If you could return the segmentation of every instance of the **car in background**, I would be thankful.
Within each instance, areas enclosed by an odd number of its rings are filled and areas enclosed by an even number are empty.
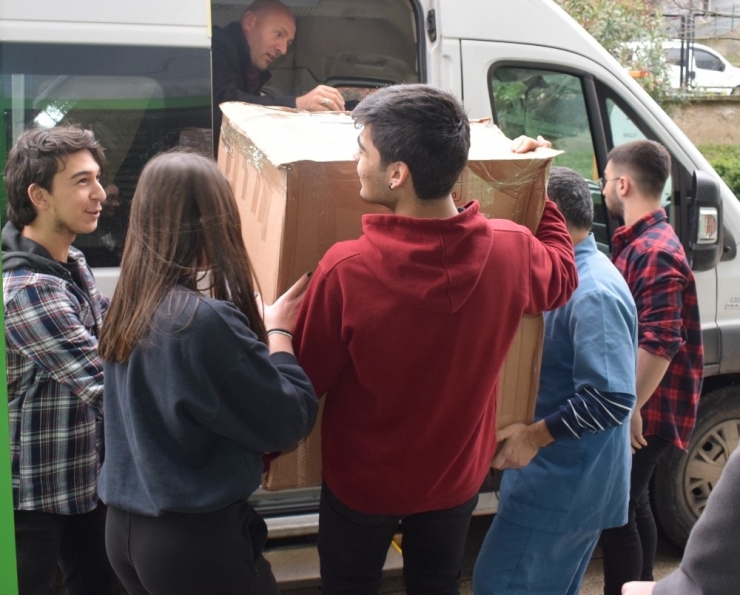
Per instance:
[[[710,47],[696,43],[690,45],[685,44],[682,53],[681,40],[671,40],[662,43],[665,50],[671,85],[674,88],[680,88],[681,74],[681,66],[686,60],[682,60],[682,56],[688,56],[688,67],[684,71],[684,77],[688,76],[688,88],[703,92],[727,95],[740,95],[740,68],[734,66],[722,55]]]
[[[710,94],[731,95],[740,95],[740,68],[734,66],[723,56],[711,47],[697,43],[690,44],[677,39],[662,41],[663,59],[657,58],[663,63],[671,88],[678,89],[682,87],[682,79],[687,81],[686,87],[693,91]],[[630,71],[632,78],[644,78],[656,70],[655,63],[656,59],[650,42],[637,41],[624,44],[617,59]]]

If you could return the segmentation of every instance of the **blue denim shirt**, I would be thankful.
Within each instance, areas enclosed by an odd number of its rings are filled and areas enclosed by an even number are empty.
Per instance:
[[[636,395],[635,383],[637,338],[637,314],[633,299],[625,281],[606,256],[599,252],[592,235],[575,247],[576,263],[579,275],[579,286],[567,304],[559,309],[545,314],[545,340],[535,418],[539,420],[558,411],[561,405],[586,386],[600,391]],[[559,440],[541,449],[531,463],[522,469],[505,471],[501,486],[499,512],[503,518],[534,529],[557,532],[597,530],[626,523],[631,459],[628,422],[594,433],[586,432],[577,440],[567,438]]]

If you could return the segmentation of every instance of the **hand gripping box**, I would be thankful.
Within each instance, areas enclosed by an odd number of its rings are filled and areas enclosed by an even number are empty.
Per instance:
[[[224,115],[218,151],[218,165],[230,181],[236,197],[241,219],[243,237],[265,301],[271,303],[305,272],[313,270],[327,249],[336,242],[360,237],[362,214],[389,212],[383,208],[367,204],[359,196],[360,185],[353,157],[359,133],[349,115],[342,113],[315,114],[232,102],[220,105]],[[461,206],[474,198],[481,203],[481,210],[487,217],[511,219],[535,232],[543,209],[546,183],[551,162],[558,152],[544,148],[521,156],[509,151],[510,141],[493,125],[481,121],[471,123],[471,147],[468,166],[453,190],[454,200]],[[533,416],[538,383],[544,325],[542,315],[523,319],[500,378],[497,424],[500,428],[515,422],[530,422]],[[285,452],[273,461],[263,483],[263,488],[275,490],[321,484],[320,417],[315,428],[298,446]]]

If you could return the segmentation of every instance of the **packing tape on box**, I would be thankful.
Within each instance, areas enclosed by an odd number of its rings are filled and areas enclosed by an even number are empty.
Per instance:
[[[273,166],[262,151],[251,141],[243,135],[224,118],[220,142],[219,160],[223,163],[222,170],[231,183],[237,203],[245,202],[259,225],[259,234],[263,242],[267,238],[269,231],[271,211],[274,206],[272,197],[277,189],[285,186],[289,164],[278,168]]]
[[[510,194],[525,186],[531,186],[540,175],[543,167],[549,167],[549,162],[535,161],[524,162],[516,161],[504,162],[508,166],[505,172],[509,175],[502,176],[502,161],[494,164],[478,161],[468,161],[468,168],[486,183],[492,190],[501,191]],[[493,170],[498,171],[495,176]]]
[[[263,152],[259,149],[242,134],[229,124],[225,119],[221,131],[221,138],[230,160],[227,166],[227,178],[231,172],[229,168],[233,163],[235,149],[241,155],[245,157],[257,170],[261,172],[267,159]]]

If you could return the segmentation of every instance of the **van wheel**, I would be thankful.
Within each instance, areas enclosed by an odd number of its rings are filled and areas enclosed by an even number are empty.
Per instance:
[[[733,88],[730,94],[735,96],[740,95],[740,86]]]
[[[676,448],[669,448],[662,456],[652,479],[651,498],[657,523],[662,535],[670,542],[680,548],[684,547],[691,529],[706,505],[707,500],[717,481],[731,453],[738,445],[740,434],[740,387],[730,386],[713,391],[702,396],[699,407],[697,421],[687,454]]]

